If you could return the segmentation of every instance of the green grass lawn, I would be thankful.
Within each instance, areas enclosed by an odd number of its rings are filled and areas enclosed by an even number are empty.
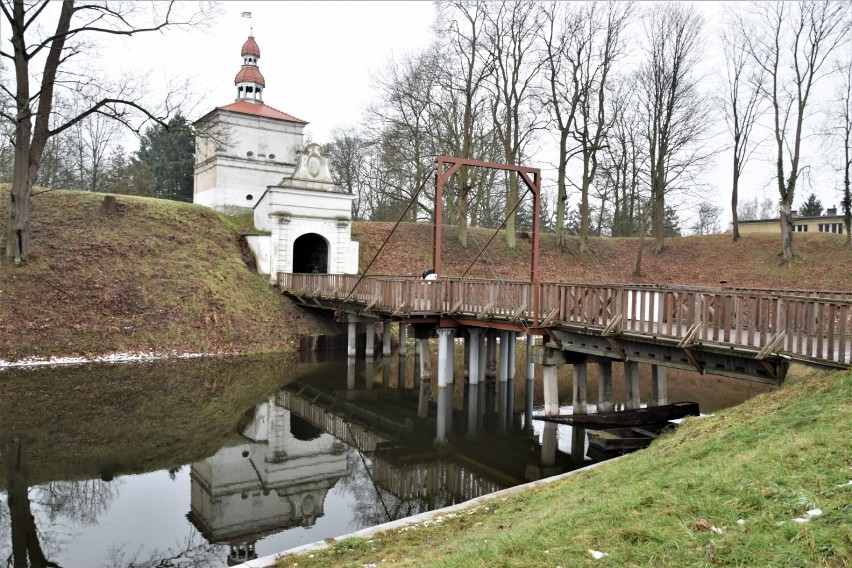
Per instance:
[[[852,441],[852,371],[814,376],[706,418],[689,419],[676,432],[661,437],[646,450],[546,485],[495,499],[463,511],[441,515],[428,521],[376,535],[370,539],[344,539],[325,550],[281,559],[279,567],[394,565],[413,566],[564,566],[850,566],[852,555]],[[591,551],[606,553],[595,560]]]

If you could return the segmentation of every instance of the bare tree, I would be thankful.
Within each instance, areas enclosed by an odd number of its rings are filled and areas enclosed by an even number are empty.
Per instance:
[[[814,86],[832,69],[827,64],[831,55],[844,44],[844,39],[850,25],[848,4],[843,2],[801,0],[796,2],[754,3],[752,20],[741,19],[740,24],[748,44],[749,52],[755,63],[765,71],[767,79],[763,94],[769,102],[773,117],[773,129],[776,146],[776,178],[780,199],[779,215],[780,219],[783,263],[793,260],[793,219],[791,214],[798,180],[802,172],[802,141],[805,123]]]
[[[457,1],[438,5],[438,19],[443,48],[439,48],[439,58],[450,64],[443,66],[437,79],[441,92],[434,102],[433,109],[436,123],[441,123],[442,142],[447,145],[448,154],[461,158],[488,160],[492,159],[490,146],[493,138],[493,128],[486,126],[489,122],[482,119],[488,107],[488,93],[483,88],[492,71],[492,56],[485,48],[487,17],[487,2],[479,0],[473,2],[463,2]],[[468,222],[475,222],[471,209],[471,200],[477,187],[482,188],[488,176],[481,171],[461,167],[453,181],[456,188],[455,217],[458,228],[458,239],[463,247],[467,248]]]
[[[494,60],[494,71],[492,75],[492,86],[494,90],[492,113],[493,123],[503,150],[503,156],[506,163],[516,165],[521,163],[528,145],[537,129],[542,125],[542,120],[532,107],[536,99],[536,82],[543,62],[535,57],[535,42],[540,25],[537,10],[532,2],[521,0],[502,0],[489,15],[488,38],[488,49]],[[505,206],[507,247],[515,249],[515,215],[513,211],[519,199],[519,180],[517,174],[509,172]]]
[[[559,147],[557,171],[557,188],[555,222],[557,241],[561,248],[565,243],[565,236],[567,197],[567,165],[570,157],[569,150],[569,138],[580,99],[579,76],[579,68],[585,51],[590,48],[586,43],[586,37],[581,33],[582,19],[578,4],[553,1],[541,8],[542,14],[541,40],[544,62],[544,72],[548,89],[545,102],[558,135]]]
[[[77,181],[76,185],[79,189],[89,191],[104,191],[104,174],[108,164],[110,150],[119,133],[120,123],[102,114],[96,113],[88,116],[74,125],[69,131],[70,137],[73,143],[73,159],[77,176]]]
[[[842,148],[842,161],[839,168],[842,172],[842,197],[841,201],[843,212],[847,247],[852,248],[852,192],[850,192],[850,170],[852,170],[852,57],[838,64],[838,69],[841,80],[837,90],[837,95],[830,105],[828,112],[828,118],[830,125],[824,132],[824,136],[828,138],[830,142],[839,142]]]
[[[751,59],[748,53],[748,41],[744,35],[745,29],[735,26],[725,26],[722,37],[726,62],[727,86],[722,105],[727,126],[733,140],[733,165],[731,199],[732,223],[732,238],[735,243],[740,239],[738,219],[738,194],[739,180],[747,162],[759,144],[750,144],[750,140],[755,123],[763,112],[761,92],[765,74],[762,68],[750,65]]]
[[[109,36],[129,36],[144,32],[164,30],[169,27],[200,24],[207,16],[204,9],[181,21],[175,18],[176,7],[172,2],[146,4],[97,2],[76,4],[74,0],[64,0],[60,5],[49,1],[1,0],[0,9],[11,30],[10,49],[0,48],[0,56],[14,62],[15,88],[1,87],[15,100],[11,112],[1,112],[0,117],[15,124],[13,176],[6,247],[6,256],[19,264],[26,261],[31,244],[30,217],[32,190],[37,180],[47,144],[51,137],[61,134],[89,116],[99,114],[109,117],[136,131],[148,120],[164,121],[170,114],[168,99],[164,109],[157,109],[143,104],[145,92],[143,81],[123,78],[111,85],[105,75],[73,64],[85,51],[87,38]],[[74,92],[81,102],[78,113],[56,120],[53,106],[58,88]],[[53,16],[56,22],[51,27],[48,22]]]
[[[646,25],[647,55],[641,66],[638,83],[643,108],[647,143],[649,151],[652,232],[656,241],[655,252],[660,253],[664,248],[666,203],[666,195],[682,186],[694,186],[696,181],[692,177],[713,155],[705,146],[710,123],[709,106],[699,88],[697,72],[702,50],[701,33],[703,19],[693,6],[680,3],[656,4],[645,19]]]
[[[693,235],[706,235],[721,233],[720,222],[721,208],[707,201],[702,201],[699,205],[695,222],[689,227]]]
[[[353,203],[353,214],[356,219],[365,219],[368,186],[365,182],[365,167],[368,160],[368,143],[360,133],[354,129],[335,128],[332,132],[332,140],[324,146],[323,153],[328,157],[332,176],[335,182],[349,193],[355,196]]]
[[[623,54],[625,47],[623,35],[634,10],[631,2],[611,2],[604,5],[589,4],[583,12],[581,34],[588,47],[580,60],[578,71],[579,98],[572,136],[578,144],[578,150],[582,163],[579,241],[579,251],[589,253],[588,242],[590,223],[589,189],[595,179],[598,168],[598,153],[606,143],[606,138],[614,118],[607,113],[607,94],[610,90],[613,68]]]

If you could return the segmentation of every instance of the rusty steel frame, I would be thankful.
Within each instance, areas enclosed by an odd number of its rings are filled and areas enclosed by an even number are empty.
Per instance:
[[[433,235],[433,269],[439,279],[441,277],[442,209],[443,186],[461,167],[467,166],[516,172],[526,185],[533,196],[533,214],[531,236],[532,246],[530,280],[533,284],[533,315],[535,324],[539,323],[540,291],[540,284],[538,267],[539,259],[539,237],[541,186],[541,169],[529,167],[444,156],[436,156],[435,188],[435,205]],[[518,203],[509,215],[513,213],[524,196],[520,196]]]

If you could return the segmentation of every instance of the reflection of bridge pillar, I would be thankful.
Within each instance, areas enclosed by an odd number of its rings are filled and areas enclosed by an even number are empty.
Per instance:
[[[349,357],[356,357],[356,348],[357,326],[356,322],[349,322],[348,325],[348,332],[347,353]]]
[[[419,386],[418,413],[418,418],[425,419],[428,415],[428,407],[431,385],[431,379],[422,379]]]
[[[524,429],[528,431],[532,431],[533,397],[534,399],[534,363],[531,357],[531,348],[534,344],[534,336],[528,335],[526,338],[526,380],[525,401],[524,424]]]
[[[572,397],[573,414],[587,414],[587,366],[586,362],[582,362],[573,364]]]
[[[365,387],[368,391],[373,388],[374,377],[375,373],[375,362],[373,356],[367,356],[365,359]]]
[[[383,355],[382,360],[382,384],[384,388],[389,388],[390,386],[392,359],[390,355]]]
[[[652,397],[649,406],[660,406],[668,404],[667,401],[667,385],[666,368],[658,365],[651,365],[652,377]]]
[[[408,325],[400,322],[398,331],[399,339],[399,353],[402,357],[407,355],[407,347]]]
[[[558,383],[557,385],[558,371],[558,365],[542,365],[543,381],[544,403],[544,414],[547,416],[554,416],[559,414]]]
[[[542,436],[541,457],[541,462],[542,466],[552,466],[555,464],[555,460],[557,447],[557,423],[545,422],[543,426]]]
[[[582,466],[585,460],[585,445],[586,429],[582,427],[572,426],[571,458],[572,464],[576,467]]]
[[[475,439],[477,435],[478,417],[480,367],[480,341],[481,329],[477,328],[470,328],[466,341],[468,348],[468,381],[469,385],[468,394],[467,439]]]
[[[640,406],[639,381],[639,366],[637,361],[626,361],[624,364],[624,374],[627,400],[626,405],[626,409],[638,409]]]
[[[375,322],[370,322],[366,324],[366,347],[365,354],[368,359],[372,359],[375,353],[374,347],[375,341]]]
[[[249,542],[247,543],[231,544],[229,552],[228,561],[229,565],[234,565],[243,563],[257,558],[257,554],[255,548],[255,542]]]
[[[498,432],[505,432],[507,423],[507,402],[508,392],[507,387],[509,364],[509,332],[505,331],[500,331],[500,353],[498,389]]]
[[[346,398],[354,399],[354,392],[356,385],[356,368],[357,358],[353,356],[349,356],[347,362],[347,391],[350,391]]]
[[[382,356],[389,357],[391,353],[391,321],[386,319],[383,323],[382,350]]]
[[[598,411],[609,411],[613,409],[612,394],[612,362],[607,359],[601,359],[598,361],[599,371],[598,406]]]

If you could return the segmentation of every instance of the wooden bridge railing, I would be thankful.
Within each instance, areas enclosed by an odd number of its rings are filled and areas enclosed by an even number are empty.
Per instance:
[[[342,300],[346,298],[355,305],[398,315],[439,314],[494,318],[527,326],[560,326],[592,328],[604,331],[679,338],[685,344],[695,341],[710,342],[768,352],[784,351],[794,355],[847,364],[852,363],[852,292],[817,292],[811,291],[671,286],[601,285],[553,283],[540,283],[539,322],[533,322],[533,284],[529,282],[442,278],[434,282],[415,278],[377,276],[361,279],[356,275],[294,274],[280,273],[277,280],[281,289],[298,296]]]

